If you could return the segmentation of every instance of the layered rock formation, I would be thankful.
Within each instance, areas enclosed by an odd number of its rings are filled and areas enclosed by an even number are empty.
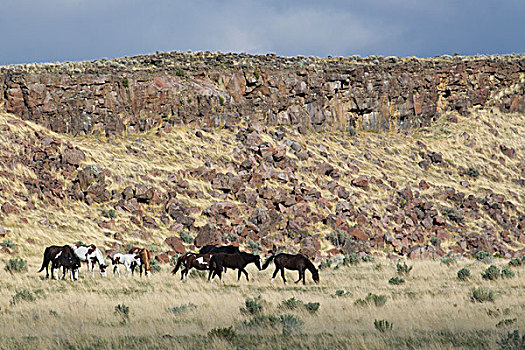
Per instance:
[[[427,125],[444,111],[456,111],[464,115],[470,108],[494,106],[505,112],[525,111],[525,55],[458,57],[443,56],[430,59],[369,57],[331,58],[256,56],[244,54],[185,53],[173,52],[119,59],[71,63],[9,66],[0,68],[0,111],[8,112],[39,123],[57,132],[77,134],[118,134],[125,132],[141,131],[164,125],[195,124],[203,126],[213,126],[245,120],[258,121],[268,125],[284,124],[298,126],[300,131],[311,129],[315,131],[352,128],[375,130],[387,130]]]

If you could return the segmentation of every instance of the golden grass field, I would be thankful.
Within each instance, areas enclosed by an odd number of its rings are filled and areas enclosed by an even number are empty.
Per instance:
[[[439,261],[417,261],[407,263],[414,266],[403,285],[390,285],[387,280],[397,275],[395,262],[382,259],[334,269],[329,267],[320,272],[321,282],[316,286],[307,271],[307,285],[294,284],[297,274],[288,271],[289,284],[285,286],[279,278],[271,285],[270,280],[273,264],[266,270],[259,272],[252,264],[248,270],[252,280],[236,282],[236,273],[227,272],[224,285],[216,281],[210,283],[196,275],[183,283],[168,272],[172,267],[166,266],[149,280],[137,276],[124,278],[92,276],[82,267],[80,281],[43,280],[44,273],[36,273],[41,263],[36,259],[31,259],[28,273],[11,275],[2,269],[0,275],[0,349],[55,348],[82,349],[210,349],[236,348],[243,349],[307,348],[346,349],[498,349],[497,341],[509,331],[525,328],[523,288],[525,281],[523,267],[513,268],[517,275],[512,279],[482,280],[481,273],[489,265],[475,260],[462,259],[449,267]],[[305,323],[284,337],[280,327],[243,327],[241,323],[253,317],[240,312],[246,298],[260,297],[264,315],[292,314]],[[320,306],[317,312],[284,309],[280,303],[293,297],[306,302],[319,302]],[[470,300],[472,287],[487,286],[497,294],[494,302],[475,303]],[[385,306],[357,306],[355,300],[366,297],[368,293],[387,296]],[[232,339],[208,336],[210,329],[231,327],[237,336]],[[13,302],[14,294],[28,289],[37,299]],[[375,329],[373,320],[386,320],[392,323],[392,329],[383,333]],[[461,267],[470,268],[472,280],[464,282],[457,279],[456,274]],[[190,303],[197,307],[175,314],[169,308]],[[114,311],[117,305],[129,306],[129,319]],[[503,267],[508,262],[497,258],[494,264]],[[504,319],[509,325],[502,327],[495,326]],[[338,290],[344,291],[345,296],[335,296]]]

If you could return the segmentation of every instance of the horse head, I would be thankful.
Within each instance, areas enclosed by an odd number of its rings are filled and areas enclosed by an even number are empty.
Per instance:
[[[312,277],[313,279],[316,284],[319,284],[319,273],[317,269],[313,269],[312,271],[311,269]]]
[[[254,257],[254,263],[260,272],[262,270],[261,261],[260,257],[258,256],[260,255],[254,255],[255,259]]]

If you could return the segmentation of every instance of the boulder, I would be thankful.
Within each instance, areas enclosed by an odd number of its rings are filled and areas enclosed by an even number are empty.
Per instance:
[[[172,236],[165,239],[165,243],[174,251],[177,253],[181,254],[186,252],[186,249],[181,239],[175,236]]]

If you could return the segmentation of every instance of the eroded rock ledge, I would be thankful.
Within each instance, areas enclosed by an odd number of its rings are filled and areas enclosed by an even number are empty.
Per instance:
[[[272,124],[296,124],[300,131],[311,129],[315,131],[353,128],[371,130],[390,130],[427,125],[442,112],[453,111],[464,114],[473,107],[495,107],[504,112],[525,111],[525,55],[458,57],[443,56],[426,59],[386,57],[349,58],[279,57],[271,54],[263,56],[201,52],[195,53],[170,52],[109,60],[21,65],[0,67],[0,110],[37,122],[57,132],[77,134],[113,134],[147,130],[157,126],[191,124],[210,126],[249,120]]]

